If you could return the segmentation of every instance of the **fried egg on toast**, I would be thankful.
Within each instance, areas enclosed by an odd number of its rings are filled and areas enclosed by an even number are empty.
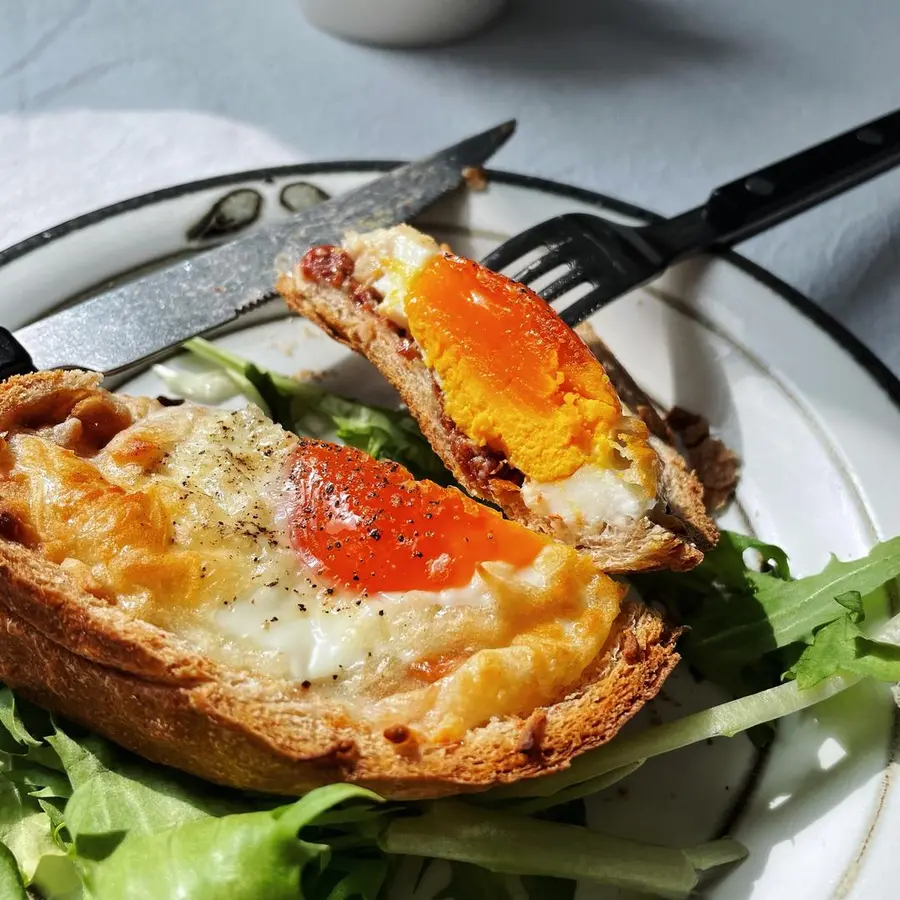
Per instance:
[[[676,662],[675,631],[646,608],[622,600],[622,587],[605,576],[591,557],[503,517],[454,490],[415,480],[400,465],[375,461],[355,449],[294,437],[251,406],[239,412],[111,395],[87,372],[48,372],[9,379],[0,389],[0,680],[27,697],[149,758],[239,788],[293,795],[337,779],[362,784],[395,798],[427,797],[479,789],[564,768],[574,755],[607,741],[655,693]]]

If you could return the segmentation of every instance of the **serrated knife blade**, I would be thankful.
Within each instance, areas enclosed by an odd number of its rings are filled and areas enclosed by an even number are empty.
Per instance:
[[[28,325],[11,334],[0,328],[0,378],[29,369],[84,368],[110,375],[152,358],[194,336],[227,323],[273,295],[277,258],[289,255],[298,258],[313,244],[337,242],[347,230],[362,231],[399,224],[415,217],[462,182],[464,167],[481,165],[504,143],[514,131],[515,121],[510,121],[397,169],[355,191],[336,197],[301,213],[286,222],[271,225]]]

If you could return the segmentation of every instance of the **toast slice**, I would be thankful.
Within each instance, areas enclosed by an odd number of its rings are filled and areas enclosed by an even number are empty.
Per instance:
[[[600,573],[589,580],[609,615],[594,654],[573,678],[536,706],[482,718],[449,739],[400,719],[380,720],[366,710],[387,698],[390,710],[418,708],[426,722],[438,695],[370,678],[381,694],[361,707],[334,674],[307,677],[285,668],[272,650],[277,618],[268,614],[256,633],[264,652],[244,648],[241,626],[221,642],[217,635],[236,616],[255,615],[250,604],[274,603],[273,592],[299,590],[302,572],[287,584],[268,583],[267,569],[289,552],[253,491],[259,470],[306,446],[251,410],[235,413],[194,407],[164,408],[155,400],[114,396],[100,389],[98,376],[79,372],[49,372],[13,378],[0,387],[0,679],[22,695],[97,732],[146,758],[230,786],[292,796],[337,779],[362,784],[390,798],[423,798],[476,790],[560,770],[577,754],[608,741],[657,691],[677,661],[676,631],[652,610],[631,602],[618,603],[618,593]],[[566,554],[571,571],[589,563],[555,542],[544,541],[551,554]],[[461,667],[433,673],[430,686],[451,686]],[[266,579],[265,592],[239,595],[244,577]],[[414,610],[408,593],[377,622]],[[479,690],[478,680],[463,683],[469,693],[499,703],[499,691]],[[507,658],[495,655],[489,688],[505,677]],[[468,512],[517,528],[462,498]],[[455,632],[430,625],[440,643],[450,642]],[[564,663],[565,641],[550,652],[550,663]],[[315,452],[358,454],[309,441]],[[509,646],[528,638],[524,629]],[[306,633],[294,631],[291,647]]]
[[[406,225],[365,235],[350,235],[342,247],[313,248],[292,272],[282,275],[277,286],[287,304],[341,342],[367,357],[396,388],[434,449],[457,480],[473,496],[498,505],[509,518],[589,552],[604,572],[623,573],[664,568],[684,570],[695,566],[719,536],[704,507],[702,487],[675,449],[649,433],[645,423],[623,405],[602,366],[542,299],[525,288],[438,247],[433,240]]]

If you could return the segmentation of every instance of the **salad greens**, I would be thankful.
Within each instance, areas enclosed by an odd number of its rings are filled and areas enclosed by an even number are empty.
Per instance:
[[[713,854],[706,847],[680,850],[648,845],[597,833],[586,828],[480,808],[464,802],[446,800],[423,805],[425,812],[416,818],[400,818],[391,823],[382,837],[382,845],[388,853],[419,855],[475,863],[496,873],[548,876],[589,880],[673,898],[687,897],[696,886],[705,864],[718,865],[742,859],[747,852],[735,841],[719,841]]]
[[[866,557],[844,563],[833,558],[821,573],[793,580],[785,553],[781,549],[741,535],[723,531],[719,543],[694,570],[684,574],[664,573],[634,577],[634,583],[647,598],[663,602],[688,629],[679,647],[687,661],[705,677],[741,695],[778,683],[790,660],[826,624],[843,618],[847,610],[834,600],[852,591],[860,598],[873,596],[882,586],[900,576],[900,535],[875,546]],[[764,563],[762,572],[754,563],[760,559]],[[860,622],[865,601],[860,599]],[[804,687],[815,682],[803,681]]]
[[[886,641],[873,640],[862,631],[860,624],[865,617],[861,594],[856,590],[834,597],[836,603],[849,610],[837,619],[816,629],[811,640],[792,667],[786,672],[786,677],[795,679],[800,688],[807,689],[839,671],[872,677],[877,680],[892,683],[900,682],[900,646]]]
[[[541,877],[522,881],[539,891],[549,877],[570,879],[574,876],[685,898],[706,868],[739,859],[743,851],[732,841],[681,851],[607,837],[582,826],[544,820],[509,810],[488,810],[458,801],[386,804],[372,792],[340,783],[314,790],[293,804],[223,789],[140,760],[95,736],[81,734],[1,689],[4,754],[0,775],[4,786],[12,785],[11,774],[38,750],[49,781],[62,787],[67,800],[49,813],[40,806],[49,792],[37,772],[18,796],[20,814],[9,819],[0,860],[0,887],[21,892],[26,881],[51,900],[167,900],[175,896],[189,900],[269,900],[378,900],[391,874],[390,857],[412,855],[455,860],[452,883],[472,893],[454,895],[462,900],[479,894],[500,898],[497,873]],[[515,854],[507,840],[544,848],[542,853]],[[29,842],[40,836],[39,851]]]
[[[437,900],[572,900],[576,877],[662,897],[688,898],[707,870],[739,861],[747,851],[730,838],[680,849],[650,845],[602,834],[587,827],[583,799],[627,777],[647,759],[710,738],[732,736],[809,707],[866,679],[900,682],[900,616],[872,634],[866,626],[879,613],[880,589],[900,574],[900,538],[884,541],[861,560],[829,563],[820,574],[794,579],[784,550],[728,531],[699,567],[687,574],[657,573],[632,579],[643,597],[664,602],[686,629],[680,648],[689,666],[731,691],[736,699],[616,740],[575,759],[568,769],[542,778],[497,788],[475,797],[416,803],[388,803],[369,791],[343,784],[320,787],[294,802],[225,789],[147,762],[53,717],[0,686],[0,898],[26,900],[30,891],[49,900],[256,900],[384,900],[391,885],[410,884],[409,873],[429,876],[432,858],[450,863],[449,882],[438,889]],[[342,441],[405,466],[417,477],[453,482],[406,411],[370,406],[261,368],[198,338],[185,347],[208,368],[202,372],[156,367],[169,389],[202,402],[218,402],[240,393],[295,433]]]

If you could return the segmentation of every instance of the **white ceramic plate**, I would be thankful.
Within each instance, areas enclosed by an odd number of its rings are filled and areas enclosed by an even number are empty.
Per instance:
[[[844,558],[862,554],[879,538],[900,533],[900,384],[864,348],[799,294],[733,253],[680,266],[655,284],[618,301],[596,317],[595,326],[652,397],[704,413],[745,464],[737,502],[723,524],[755,533],[786,548],[800,574],[821,568],[831,551]],[[681,846],[729,831],[750,847],[750,859],[703,891],[716,900],[894,897],[900,864],[891,836],[900,832],[900,794],[892,785],[895,712],[888,690],[866,684],[783,724],[770,751],[761,759],[744,736],[686,749],[650,762],[620,788],[599,795],[590,802],[591,824],[601,830]],[[203,246],[220,236],[283,217],[318,189],[333,194],[362,184],[389,165],[343,163],[288,167],[227,176],[156,192],[73,220],[0,253],[0,322],[14,328],[144,267]],[[632,221],[651,216],[625,204],[562,185],[493,172],[489,190],[449,200],[426,217],[429,228],[464,254],[480,257],[511,234],[552,215],[584,210]],[[280,371],[323,370],[328,384],[346,393],[384,401],[392,391],[367,364],[275,304],[262,308],[219,339],[226,346]],[[643,717],[672,718],[724,698],[679,672]],[[165,391],[151,371],[129,376],[126,389],[154,394]],[[623,898],[623,893],[581,888],[580,898]]]

